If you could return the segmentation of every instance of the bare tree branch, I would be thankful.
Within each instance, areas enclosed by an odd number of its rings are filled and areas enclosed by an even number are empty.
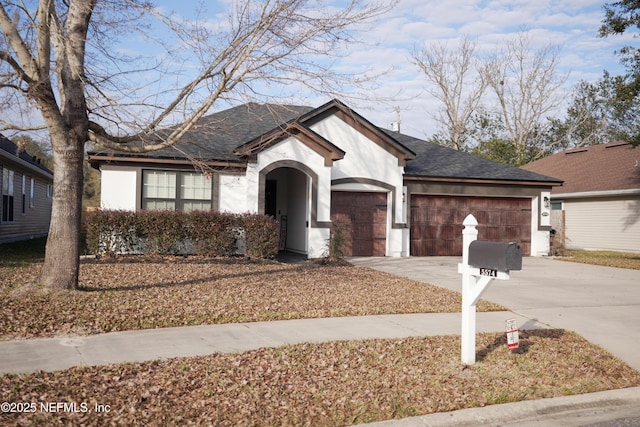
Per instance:
[[[355,43],[353,27],[367,25],[394,6],[395,1],[346,0],[342,8],[328,8],[319,0],[233,0],[227,22],[210,23],[204,16],[190,22],[162,12],[144,0],[41,0],[37,1],[5,0],[0,3],[0,108],[11,113],[4,115],[0,126],[22,129],[33,128],[31,112],[37,112],[49,134],[55,171],[51,224],[41,282],[51,288],[74,288],[77,284],[84,148],[88,141],[120,151],[136,153],[165,148],[174,144],[219,101],[232,98],[250,97],[267,85],[283,85],[296,80],[320,93],[339,90],[344,83],[356,86],[368,81],[370,76],[343,75],[331,67],[331,61],[341,44]],[[130,55],[113,52],[120,47],[118,36],[130,38],[132,33],[154,46],[140,46],[141,51]]]
[[[483,71],[487,82],[497,98],[501,117],[511,139],[516,144],[518,161],[523,163],[528,148],[536,145],[534,138],[546,116],[559,106],[564,98],[561,88],[569,76],[558,73],[558,48],[550,44],[537,51],[532,51],[530,36],[522,31],[516,38],[509,41],[505,49],[498,53],[487,62]]]
[[[486,87],[486,82],[478,69],[479,65],[478,59],[475,55],[475,43],[465,36],[461,41],[456,51],[449,50],[445,44],[432,44],[414,52],[412,56],[414,62],[433,86],[429,88],[429,93],[443,104],[436,119],[443,129],[447,145],[460,150],[464,150],[468,148],[467,134],[469,130],[469,125],[474,114],[479,106]]]

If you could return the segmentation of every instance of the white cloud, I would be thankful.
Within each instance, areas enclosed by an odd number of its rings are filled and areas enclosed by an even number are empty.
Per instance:
[[[566,88],[567,92],[580,79],[594,81],[602,76],[604,68],[615,74],[623,72],[614,51],[633,37],[629,35],[613,38],[598,38],[598,32],[604,13],[601,0],[566,0],[556,1],[546,0],[533,2],[529,0],[492,0],[488,1],[472,0],[447,1],[437,0],[400,0],[396,9],[374,27],[373,33],[367,33],[367,39],[379,41],[382,45],[343,59],[346,63],[379,65],[393,63],[397,71],[385,78],[376,94],[384,97],[399,90],[405,99],[399,99],[396,105],[400,107],[402,114],[402,131],[417,136],[431,135],[437,127],[431,118],[437,111],[439,105],[428,96],[426,91],[427,83],[418,70],[410,64],[408,59],[412,50],[426,43],[447,42],[454,48],[460,38],[467,35],[477,40],[478,53],[490,54],[519,31],[525,30],[529,32],[533,48],[541,48],[550,44],[560,46],[559,68],[562,73],[570,73]],[[379,107],[362,113],[376,124],[384,127],[395,119],[392,103],[384,103]]]
[[[393,69],[379,80],[376,90],[370,94],[372,101],[354,101],[351,105],[376,124],[387,128],[395,118],[395,106],[401,109],[402,131],[420,137],[425,137],[434,133],[437,127],[431,117],[438,111],[438,104],[428,94],[426,80],[410,61],[411,52],[425,43],[446,42],[453,48],[464,35],[477,40],[477,51],[482,54],[490,54],[524,28],[530,32],[533,47],[540,48],[549,44],[557,44],[560,48],[560,67],[563,72],[571,72],[567,90],[581,78],[592,82],[600,77],[604,68],[617,75],[623,71],[613,51],[633,39],[627,34],[618,37],[598,38],[598,32],[604,13],[601,0],[400,0],[395,8],[361,35],[367,45],[353,47],[344,58],[336,58],[335,66],[343,72],[378,71]],[[194,16],[189,10],[195,7],[191,3],[160,0],[159,3],[188,17]],[[209,10],[211,20],[207,24],[210,29],[220,25],[224,14],[218,3]],[[317,105],[327,100],[315,95],[301,92],[299,101],[309,105]],[[391,100],[385,98],[397,97]]]

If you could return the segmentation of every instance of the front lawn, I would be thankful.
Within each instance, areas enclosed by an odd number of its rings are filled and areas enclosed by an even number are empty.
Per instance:
[[[218,426],[269,425],[345,425],[509,402],[640,386],[640,374],[602,349],[571,332],[560,330],[521,331],[520,349],[512,353],[507,349],[505,333],[477,334],[477,364],[464,367],[460,361],[460,336],[447,336],[309,343],[237,353],[93,367],[78,367],[62,371],[0,376],[0,402],[4,402],[1,425],[214,425]],[[121,330],[215,323],[370,314],[460,311],[460,293],[366,268],[310,262],[291,264],[235,258],[129,257],[82,261],[79,291],[53,293],[36,285],[42,257],[36,254],[21,257],[17,249],[0,259],[0,340],[96,333]],[[479,310],[500,310],[505,308],[481,301]]]
[[[331,426],[346,425],[517,401],[592,392],[640,385],[640,374],[602,350],[573,333],[559,330],[537,330],[522,334],[519,353],[509,353],[504,333],[478,334],[478,363],[465,368],[460,362],[460,338],[448,336],[386,340],[344,341],[316,344],[302,344],[237,353],[97,367],[72,368],[64,371],[0,377],[0,401],[28,404],[29,412],[0,414],[2,425],[144,426],[169,425],[259,426]]]
[[[431,285],[366,268],[341,265],[324,265],[313,262],[286,264],[270,261],[253,261],[242,258],[160,257],[142,257],[132,256],[118,259],[84,260],[80,269],[80,290],[72,292],[50,292],[37,286],[40,262],[20,264],[0,262],[0,297],[4,303],[0,307],[0,339],[47,337],[65,334],[87,334],[126,330],[203,324],[398,313],[458,312],[462,309],[460,294]],[[505,309],[495,304],[481,302],[477,309],[487,311]]]

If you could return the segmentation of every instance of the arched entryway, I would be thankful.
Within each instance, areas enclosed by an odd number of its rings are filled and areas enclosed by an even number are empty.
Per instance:
[[[294,167],[275,167],[264,174],[264,194],[263,198],[264,206],[264,213],[272,216],[280,223],[280,249],[298,253],[306,254],[308,249],[308,231],[310,215],[310,177],[302,171]]]

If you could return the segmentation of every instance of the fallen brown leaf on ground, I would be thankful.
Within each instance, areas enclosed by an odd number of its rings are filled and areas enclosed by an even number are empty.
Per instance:
[[[479,334],[478,339],[478,363],[465,368],[460,362],[459,337],[445,336],[396,340],[343,341],[320,344],[302,344],[235,354],[215,354],[210,356],[96,367],[75,368],[63,371],[0,377],[0,401],[35,404],[33,413],[0,413],[3,425],[212,425],[221,426],[266,425],[346,425],[509,402],[599,391],[640,385],[640,375],[605,351],[573,333],[560,330],[523,331],[520,348],[516,354],[507,350],[505,334]]]
[[[80,271],[80,289],[73,292],[49,292],[33,285],[37,280],[40,264],[21,266],[0,266],[0,295],[3,301],[0,311],[0,339],[59,336],[65,334],[86,334],[138,329],[191,325],[289,319],[400,313],[456,312],[461,310],[461,294],[431,285],[366,268],[331,264],[323,265],[312,262],[289,264],[233,258],[217,259],[193,257],[132,257],[117,259],[90,260],[82,263]],[[500,306],[482,301],[478,306],[479,311],[503,310]]]

